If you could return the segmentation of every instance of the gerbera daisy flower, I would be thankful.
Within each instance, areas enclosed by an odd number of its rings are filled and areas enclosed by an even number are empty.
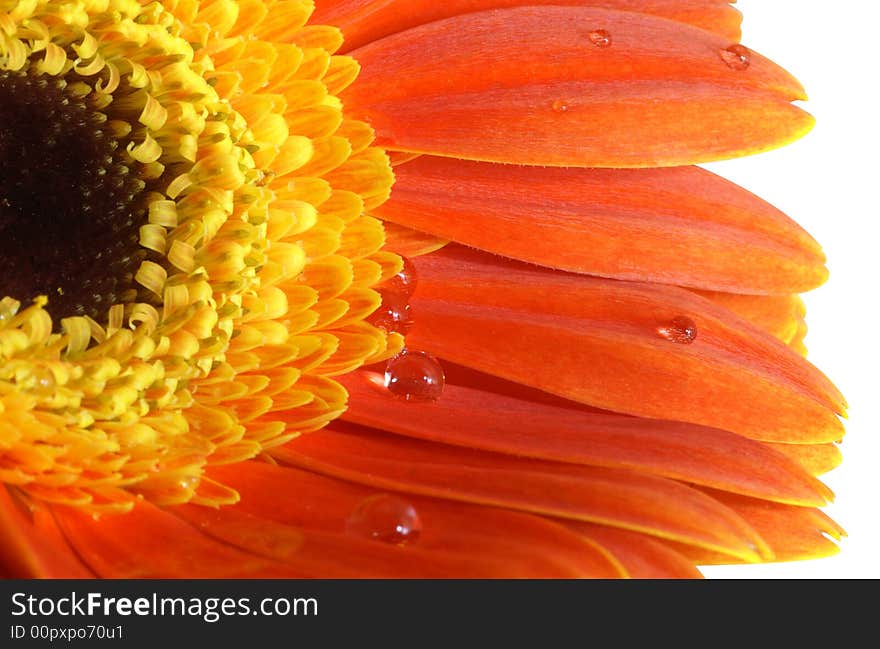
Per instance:
[[[0,3],[1,225],[5,268],[0,331],[0,541],[5,575],[87,577],[698,577],[697,565],[798,559],[834,553],[841,528],[820,511],[833,494],[817,477],[837,465],[844,399],[827,378],[803,358],[804,314],[799,296],[826,278],[822,249],[796,222],[756,196],[694,164],[767,151],[805,135],[814,120],[795,104],[805,92],[789,73],[739,42],[739,15],[728,3],[711,0],[452,0],[441,4],[418,0],[242,0],[35,0]]]

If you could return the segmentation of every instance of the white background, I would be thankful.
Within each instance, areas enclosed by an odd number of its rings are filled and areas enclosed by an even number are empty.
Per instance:
[[[877,303],[880,299],[876,284],[878,278],[880,165],[878,90],[880,83],[880,50],[875,37],[880,12],[874,0],[740,0],[736,5],[743,14],[743,43],[785,67],[802,82],[811,98],[803,106],[817,118],[817,127],[803,139],[776,152],[705,166],[750,190],[782,209],[810,232],[825,247],[831,278],[825,285],[806,295],[809,359],[833,379],[846,396],[850,406],[846,437],[841,445],[844,463],[822,479],[838,494],[835,503],[825,510],[849,532],[837,556],[819,560],[751,566],[706,567],[703,572],[709,578],[880,578],[880,415]]]

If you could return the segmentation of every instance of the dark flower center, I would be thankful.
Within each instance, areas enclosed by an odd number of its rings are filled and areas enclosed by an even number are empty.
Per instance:
[[[137,175],[123,144],[113,136],[105,115],[88,100],[64,79],[32,71],[0,71],[0,293],[27,303],[41,294],[49,298],[47,309],[57,325],[62,317],[87,315],[102,323],[110,305],[138,300],[143,290],[134,282],[134,273],[150,253],[139,244],[139,227],[145,223],[145,183]]]

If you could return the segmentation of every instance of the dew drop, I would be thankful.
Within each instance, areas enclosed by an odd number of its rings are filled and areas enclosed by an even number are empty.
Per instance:
[[[415,542],[422,531],[422,524],[417,512],[412,504],[401,498],[390,494],[378,494],[361,501],[353,510],[346,521],[346,530],[349,534],[373,540],[399,545]]]
[[[15,316],[16,312],[12,305],[0,302],[0,323],[5,321],[10,320]]]
[[[386,281],[383,286],[383,289],[395,292],[404,296],[409,297],[414,293],[417,283],[417,272],[414,265],[410,259],[400,256],[403,262],[403,266],[400,272]]]
[[[186,475],[178,479],[177,484],[179,488],[185,491],[190,492],[195,490],[199,486],[200,482],[200,476],[196,475]]]
[[[698,331],[696,323],[690,317],[684,316],[677,316],[668,323],[658,328],[658,333],[669,341],[679,344],[689,344],[693,343],[697,336]]]
[[[54,374],[47,368],[36,368],[33,373],[34,384],[33,387],[34,391],[41,394],[47,394],[51,393],[55,390],[56,384]]]
[[[444,370],[438,360],[425,352],[405,350],[389,360],[386,366],[384,383],[389,392],[407,401],[432,401],[439,398],[443,390],[445,382]]]
[[[744,70],[749,67],[751,54],[748,48],[738,44],[736,44],[720,51],[720,55],[722,59],[728,67],[734,70]]]
[[[606,48],[612,46],[612,40],[611,35],[607,30],[601,29],[597,29],[589,32],[589,38],[592,44],[601,48]]]
[[[413,323],[412,316],[412,311],[406,295],[388,290],[379,290],[382,300],[379,307],[367,318],[367,322],[389,333],[398,333],[405,335],[410,329]]]
[[[555,112],[560,113],[568,111],[569,107],[568,103],[562,100],[557,100],[552,103],[552,108]]]

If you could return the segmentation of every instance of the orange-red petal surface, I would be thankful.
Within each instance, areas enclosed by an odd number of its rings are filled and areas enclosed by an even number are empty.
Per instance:
[[[140,501],[128,515],[109,515],[97,519],[77,509],[59,506],[53,508],[55,516],[73,548],[100,578],[300,578],[307,575],[289,566],[218,542],[202,533],[176,516],[145,501]]]
[[[558,5],[583,6],[585,0],[448,0],[441,2],[434,0],[317,0],[313,21],[319,24],[332,24],[341,28],[345,35],[344,50],[349,50],[391,34],[419,25],[460,14],[489,9],[522,6]],[[641,12],[687,23],[715,32],[733,42],[740,39],[741,14],[723,0],[593,0],[588,4],[598,7]]]
[[[477,546],[468,552],[456,551],[451,548],[437,552],[427,551],[421,544],[404,547],[349,535],[308,530],[247,514],[241,508],[217,511],[191,506],[174,508],[174,513],[197,527],[206,535],[221,543],[229,544],[249,553],[294,566],[306,577],[335,578],[442,578],[449,576],[482,578],[551,576],[557,578],[581,578],[586,574],[561,561],[536,559],[529,561],[527,555],[508,552],[496,547],[495,558],[485,561],[477,557]],[[620,576],[606,559],[598,576],[611,578]],[[581,542],[578,547],[586,550],[586,544]]]
[[[593,540],[602,545],[625,565],[631,578],[640,579],[701,579],[702,575],[691,560],[666,545],[647,536],[616,528],[579,522],[568,522],[569,526],[584,536]]]
[[[641,14],[584,7],[524,7],[472,13],[426,24],[376,41],[353,52],[363,69],[358,81],[341,95],[348,113],[370,123],[377,132],[377,143],[386,148],[500,162],[559,166],[634,167],[682,165],[739,156],[775,148],[802,136],[812,127],[813,118],[789,102],[805,97],[801,85],[781,68],[756,53],[748,54],[748,66],[732,66],[725,62],[730,40],[688,25]]]
[[[403,256],[408,257],[420,256],[437,250],[446,245],[449,241],[427,233],[393,223],[385,223],[384,226],[386,239],[384,248]]]
[[[739,514],[759,531],[770,547],[777,561],[792,561],[819,558],[836,554],[840,547],[834,542],[846,535],[845,531],[825,514],[817,509],[791,506],[727,494],[711,492],[712,496],[717,498]],[[729,558],[719,554],[705,553],[701,550],[678,546],[680,550],[697,563],[706,565],[731,563]]]
[[[59,578],[68,579],[89,578],[94,576],[71,549],[60,532],[47,508],[43,505],[31,512],[24,512],[24,503],[17,503],[7,487],[0,485],[0,578]]]
[[[631,469],[768,499],[807,505],[825,505],[832,492],[785,456],[760,443],[726,431],[681,423],[583,411],[447,383],[441,398],[435,402],[419,401],[404,404],[381,386],[381,378],[371,372],[362,371],[340,378],[350,394],[350,407],[344,417],[348,421],[421,439],[526,457],[579,464]]]
[[[774,449],[786,455],[796,462],[812,475],[818,476],[829,472],[841,464],[842,460],[842,455],[838,445],[831,443],[827,444],[768,444]]]
[[[773,295],[759,296],[707,291],[698,291],[698,294],[730,310],[785,343],[793,341],[804,324],[805,306],[802,299],[797,295]]]
[[[191,507],[174,509],[177,513],[198,524],[208,523],[208,533],[221,535],[226,541],[288,561],[297,561],[322,576],[437,577],[595,577],[608,578],[626,576],[614,558],[594,543],[577,537],[560,524],[523,513],[407,495],[396,495],[412,505],[422,525],[420,533],[403,546],[354,536],[347,523],[360,504],[380,493],[368,487],[343,482],[292,468],[251,462],[232,467],[216,467],[211,475],[235,487],[243,498],[234,511],[238,518]],[[291,537],[288,547],[275,543],[275,538]],[[291,494],[285,498],[278,498],[279,493]]]
[[[784,345],[727,310],[684,289],[571,275],[534,268],[471,251],[448,247],[429,256],[415,259],[420,284],[412,302],[415,323],[408,337],[409,346],[476,369],[604,409],[654,418],[681,420],[719,428],[762,440],[820,444],[842,438],[843,428],[835,413],[845,407],[842,397],[826,377]],[[669,332],[679,317],[689,318],[697,332],[691,344],[675,343]]]
[[[273,452],[273,457],[294,466],[384,489],[494,506],[621,527],[733,554],[745,560],[759,560],[762,554],[760,537],[716,501],[680,483],[628,470],[581,466],[513,457],[396,437],[376,431],[334,424],[334,428],[298,438]]]
[[[815,288],[827,278],[822,251],[814,240],[787,216],[752,194],[714,174],[693,166],[662,169],[587,169],[532,167],[473,162],[423,155],[395,168],[396,179],[390,200],[373,212],[383,219],[501,255],[556,268],[614,278],[649,281],[739,293],[796,293]]]

